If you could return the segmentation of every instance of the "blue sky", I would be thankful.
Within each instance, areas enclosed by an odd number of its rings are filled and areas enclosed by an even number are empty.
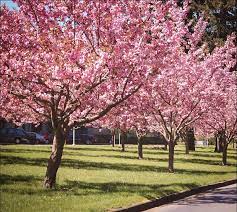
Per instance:
[[[0,5],[6,4],[4,5],[6,5],[10,8],[13,9],[17,8],[17,4],[16,4],[11,0],[0,0]]]

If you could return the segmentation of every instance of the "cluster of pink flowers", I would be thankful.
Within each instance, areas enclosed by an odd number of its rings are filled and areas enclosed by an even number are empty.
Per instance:
[[[19,9],[13,11],[3,6],[0,19],[1,44],[0,63],[0,116],[19,122],[41,122],[47,120],[55,121],[72,126],[76,122],[80,124],[96,123],[104,126],[128,129],[133,128],[141,132],[152,131],[161,131],[164,135],[175,138],[185,126],[194,125],[201,130],[214,129],[223,127],[223,123],[227,122],[225,126],[237,127],[232,123],[236,116],[236,77],[233,72],[228,71],[235,65],[236,47],[234,43],[235,36],[231,34],[223,47],[217,47],[210,54],[205,45],[199,46],[207,23],[201,18],[195,26],[192,33],[189,30],[191,23],[187,23],[188,1],[184,2],[183,7],[177,6],[174,0],[163,3],[159,1],[132,0],[116,1],[58,1],[43,0],[39,2],[18,0]]]

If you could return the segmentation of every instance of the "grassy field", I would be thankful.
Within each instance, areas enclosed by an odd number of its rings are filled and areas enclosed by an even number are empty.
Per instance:
[[[221,159],[221,154],[213,152],[213,147],[207,148],[197,148],[197,152],[191,152],[190,155],[185,155],[183,146],[177,146],[175,152],[175,166],[176,172],[173,174],[167,173],[167,168],[168,152],[164,150],[160,150],[150,146],[144,147],[144,160],[137,160],[137,150],[136,146],[129,146],[123,154],[118,147],[104,146],[66,146],[63,157],[62,164],[58,172],[57,181],[57,188],[54,190],[46,190],[42,188],[42,182],[46,169],[47,159],[50,153],[50,146],[12,145],[0,146],[1,155],[0,172],[1,191],[0,200],[0,210],[4,212],[13,211],[21,212],[32,211],[84,211],[105,211],[112,208],[116,208],[128,206],[179,191],[187,190],[198,186],[236,178],[236,155],[234,150],[230,149],[228,153],[228,161],[231,165],[224,167],[220,165]]]

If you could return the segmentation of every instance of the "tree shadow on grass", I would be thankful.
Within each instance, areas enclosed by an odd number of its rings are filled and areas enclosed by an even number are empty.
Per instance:
[[[24,158],[15,156],[1,156],[2,160],[2,163],[8,163],[10,164],[15,163],[16,160],[23,163],[33,165],[40,165],[42,164],[42,160],[46,165],[48,159],[42,158],[34,160],[35,159],[26,159],[24,163]],[[103,155],[105,154],[98,155],[94,155],[82,153],[83,152],[77,153],[70,153],[66,152],[65,151],[64,156],[70,155],[90,157],[98,158],[99,157],[110,158],[114,158],[124,160],[128,159],[132,160],[137,159],[137,156],[132,156],[126,155],[122,153],[119,155]],[[177,162],[186,162],[199,164],[216,165],[220,165],[221,163],[221,158],[220,161],[207,160],[201,159],[184,159],[178,158],[174,160]],[[149,160],[147,161],[163,162],[167,162],[168,160],[168,158],[151,158],[148,154],[147,158],[145,155],[144,161]],[[11,151],[6,151],[4,152],[19,153],[32,153],[39,152],[36,150],[9,150]],[[45,152],[50,153],[50,151],[42,151],[40,152]]]
[[[167,168],[158,166],[151,165],[135,164],[117,163],[99,162],[85,161],[73,159],[68,159],[64,158],[66,159],[62,159],[61,167],[71,168],[75,169],[94,170],[98,170],[105,169],[121,171],[142,172],[167,172]],[[49,161],[45,158],[27,158],[12,156],[1,156],[1,164],[3,165],[12,164],[16,165],[17,164],[23,165],[38,166],[44,167],[47,165],[47,161]],[[180,168],[176,168],[175,171],[176,174],[187,174],[194,175],[192,174],[201,175],[220,175],[228,173],[235,173],[235,171],[217,171],[209,170],[211,171],[203,170],[192,169]]]
[[[49,148],[48,150],[36,149],[0,149],[1,154],[2,152],[7,153],[46,153],[50,154],[51,153],[51,149]]]
[[[186,162],[188,161],[194,163],[198,163],[209,164],[205,162],[211,161],[210,165],[220,165],[222,156],[221,154],[217,155],[216,154],[218,153],[213,153],[211,152],[203,154],[201,153],[203,152],[192,152],[189,154],[184,154],[186,153],[181,154],[180,152],[175,152],[175,156],[177,156],[181,155],[185,156],[204,157],[211,158],[210,160],[200,159],[201,158],[193,159],[182,159],[178,158],[174,160],[177,161],[182,160],[182,162]],[[123,152],[119,151],[120,155],[106,154],[99,154],[99,153],[95,155],[86,153],[82,151],[76,152],[78,153],[65,151],[64,154],[65,156],[68,155],[84,156],[93,157],[104,157],[109,158],[128,159],[136,159],[138,158],[137,153],[137,151],[131,151],[131,150]],[[161,161],[168,161],[168,152],[163,150],[162,151],[158,150],[160,151],[154,152],[144,151],[144,160],[148,160],[160,162]],[[233,159],[231,160],[236,160],[237,158],[234,156],[228,155],[228,160]],[[166,156],[166,158],[156,158],[150,157],[153,155],[157,157],[158,156],[162,156],[162,157]],[[211,160],[215,158],[220,160],[220,162]],[[127,153],[129,154],[131,155],[127,155]],[[194,161],[199,161],[197,162]]]
[[[66,146],[65,148],[64,155],[80,156],[99,157],[97,156],[108,157],[134,159],[138,158],[137,157],[137,150],[133,150],[133,148],[128,148],[124,155],[123,152],[119,149],[108,148],[102,147],[96,147],[92,146],[88,147],[85,146],[71,147]],[[191,155],[195,157],[220,158],[221,161],[222,155],[221,153],[216,153],[212,151],[208,151],[204,152],[202,148],[198,149],[194,152],[190,152],[189,156],[190,155]],[[0,149],[0,152],[19,153],[46,153],[50,154],[51,151],[49,146],[48,150],[38,149]],[[144,153],[145,157],[151,160],[157,160],[155,159],[150,159],[149,155],[155,155],[153,156],[162,155],[168,155],[168,151],[166,150],[155,149],[149,148],[144,148]],[[185,155],[185,154],[184,150],[175,149],[175,155],[179,156],[180,155]],[[237,156],[236,154],[228,153],[228,159],[237,160]],[[93,152],[102,152],[102,154],[98,155],[93,155]],[[112,152],[116,152],[121,154],[121,156],[119,155],[111,155]],[[134,156],[131,156],[125,155],[126,153],[133,154],[134,152]],[[110,153],[107,155],[103,154],[103,151]],[[84,153],[88,151],[92,152],[92,154]]]
[[[9,156],[1,155],[0,160],[0,164],[3,165],[7,165],[11,164],[18,165],[24,165],[41,166],[46,166],[48,161],[48,159],[44,158],[28,158],[16,156]]]
[[[177,162],[187,163],[198,164],[213,165],[219,166],[222,165],[222,161],[221,158],[218,160],[214,159],[216,160],[210,160],[206,159],[208,160],[197,158],[191,158],[193,159],[188,158],[184,159],[182,158],[178,158],[174,160]],[[233,166],[237,165],[236,164],[232,162],[228,162],[228,165]]]
[[[120,152],[122,153],[118,155],[114,155],[100,154],[94,155],[82,153],[81,152],[77,154],[71,154],[66,152],[65,151],[64,156],[72,155],[88,157],[96,158],[100,157],[101,159],[101,157],[110,159],[111,158],[124,160],[125,159],[135,160],[139,158],[138,157],[137,154],[127,155],[126,152]],[[168,161],[168,156],[165,158],[154,158],[146,157],[145,155],[144,160],[164,161]]]
[[[200,157],[211,158],[215,157],[216,158],[220,158],[221,160],[222,156],[222,153],[216,153],[212,152],[214,153],[210,152],[206,153],[200,152],[191,152],[190,156],[191,155],[193,155],[195,157]],[[237,156],[236,155],[228,154],[227,157],[227,159],[237,160]]]
[[[69,150],[73,152],[74,151],[80,151],[99,152],[106,152],[110,153],[111,152],[115,152],[122,153],[120,148],[107,148],[99,147],[101,148],[95,147],[93,149],[93,146],[89,147],[84,147],[86,146],[80,147],[81,146],[75,147],[70,147],[66,146],[65,149],[66,151]],[[168,152],[167,150],[163,150],[157,149],[158,150],[147,148],[143,148],[144,154],[156,154],[154,155],[161,154],[167,154]],[[137,154],[137,149],[133,148],[126,148],[125,151],[125,153],[133,153]],[[134,147],[136,147],[135,145]]]
[[[108,163],[102,162],[104,163],[96,162],[82,161],[79,159],[70,159],[62,158],[62,166],[72,168],[80,169],[78,168],[89,169],[112,169],[137,171],[162,171],[162,172],[166,171],[166,168],[158,167],[133,164],[131,165],[123,163]],[[8,156],[2,155],[0,158],[0,163],[4,165],[5,164],[18,164],[38,166],[47,166],[48,158],[28,158],[16,156]],[[217,165],[217,166],[221,165],[221,156],[218,161],[218,159],[214,158],[209,160],[208,159],[196,158],[176,158],[174,162],[190,163],[194,164]],[[97,158],[100,157],[111,158],[121,159],[121,161],[128,159],[132,160],[138,158],[135,156],[131,156],[122,154],[120,155],[92,155],[81,153],[78,154],[78,156],[84,156],[93,157]],[[168,161],[168,158],[152,158],[148,156],[144,158],[144,162],[145,161],[166,162]],[[231,166],[235,166],[235,163],[229,161],[230,158],[228,158],[228,163]],[[180,171],[176,169],[176,173]],[[66,152],[64,155],[68,155]]]
[[[179,183],[167,184],[136,184],[124,182],[125,183],[115,181],[113,182],[106,182],[98,183],[94,182],[74,181],[68,180],[62,185],[58,185],[55,189],[49,190],[41,188],[24,187],[22,184],[26,184],[29,185],[30,183],[39,184],[43,180],[40,178],[32,175],[28,176],[18,175],[14,176],[8,175],[0,175],[0,180],[2,188],[0,190],[2,192],[18,194],[37,195],[37,196],[44,195],[53,195],[56,193],[61,193],[64,195],[75,195],[80,196],[99,195],[117,193],[137,194],[144,197],[148,199],[153,199],[159,196],[164,196],[172,193],[177,192],[177,188],[180,190],[187,190],[198,186],[198,184],[191,183],[183,184]],[[3,185],[16,185],[16,183],[22,185],[17,187],[7,187]]]
[[[69,146],[65,146],[65,150],[76,151],[89,151],[96,152],[100,151],[113,152],[120,152],[121,150],[117,148],[109,148],[109,145],[108,148],[106,148],[102,146],[93,146],[93,145],[88,147],[84,146],[80,146],[80,145],[78,146],[71,147]]]
[[[6,184],[10,184],[24,182],[31,183],[36,181],[43,180],[39,177],[38,177],[31,175],[12,175],[0,174],[0,184],[2,185]]]
[[[67,192],[71,192],[75,195],[79,195],[100,194],[123,193],[133,194],[137,194],[151,200],[152,199],[156,198],[159,196],[164,196],[172,193],[177,192],[177,188],[180,190],[188,190],[195,187],[198,187],[199,185],[194,183],[180,184],[182,183],[162,184],[139,184],[115,182],[102,183],[90,182],[76,181],[72,181],[68,180],[65,184],[58,187],[58,190],[61,190]]]
[[[176,158],[174,162],[185,162],[197,164],[218,165],[220,165],[222,156],[221,154],[217,155],[212,155],[215,154],[219,154],[217,153],[211,153],[207,154],[207,153],[203,154],[198,152],[193,152],[188,155],[185,156],[204,157],[210,158],[209,160],[198,158],[191,158],[193,159],[187,158]],[[119,151],[120,155],[104,154],[99,154],[95,155],[86,153],[83,151],[75,152],[71,152],[65,151],[63,156],[81,156],[99,158],[97,157],[113,158],[122,159],[120,160],[129,159],[137,159],[137,152],[134,152],[134,154],[135,155],[126,155],[126,153],[133,153],[133,152],[123,152]],[[144,152],[144,160],[155,161],[160,162],[164,162],[168,161],[168,156],[167,152],[163,152],[151,153]],[[38,149],[40,150],[30,149],[2,149],[1,152],[10,153],[47,153],[50,155],[51,150],[44,150]],[[228,155],[227,159],[228,161],[237,159],[235,156]],[[164,155],[167,157],[165,158],[157,158],[149,157],[152,155],[156,156]],[[236,162],[230,162],[228,163],[232,166],[236,164]],[[214,157],[219,160],[213,160]],[[176,153],[175,153],[176,156],[180,155]],[[39,163],[41,163],[40,160]],[[1,156],[4,157],[6,156]]]
[[[43,186],[43,177],[30,175],[12,175],[0,174],[0,192],[3,193],[19,194],[34,195],[54,195],[55,190],[44,189]]]
[[[212,154],[206,155],[197,155],[199,154],[192,155],[192,152],[190,155],[191,156],[198,157],[209,157],[212,159],[207,159],[207,160],[199,158],[195,158],[191,159],[187,158],[176,158],[175,161],[177,162],[181,161],[182,162],[186,162],[199,164],[220,165],[222,156],[221,155],[215,156],[217,155],[213,156]],[[83,152],[80,152],[76,154],[65,152],[64,155],[74,155],[81,156],[96,157],[114,158],[123,159],[138,159],[137,152],[120,152],[120,154],[119,155],[115,155],[109,154],[111,155],[101,154],[94,155],[90,154],[87,154]],[[151,155],[149,152],[144,152],[144,160],[156,161],[159,162],[164,161],[164,162],[168,161],[168,153],[166,152],[159,152],[152,154],[153,155],[158,156],[162,155],[162,157],[166,156],[165,158],[156,158],[150,157]],[[227,160],[235,159],[236,161],[236,157],[228,156]],[[126,153],[135,153],[132,155],[126,155]],[[211,160],[214,158],[219,160]],[[231,163],[231,165],[234,165],[234,163]],[[179,155],[179,153],[177,154],[174,155]],[[189,156],[189,155],[186,155],[187,156]]]

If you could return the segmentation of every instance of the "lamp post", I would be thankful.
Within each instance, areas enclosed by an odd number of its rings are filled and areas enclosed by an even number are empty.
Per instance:
[[[120,129],[118,133],[118,137],[119,147],[121,144],[121,138]]]
[[[71,145],[75,146],[75,127],[73,127],[73,144]]]

